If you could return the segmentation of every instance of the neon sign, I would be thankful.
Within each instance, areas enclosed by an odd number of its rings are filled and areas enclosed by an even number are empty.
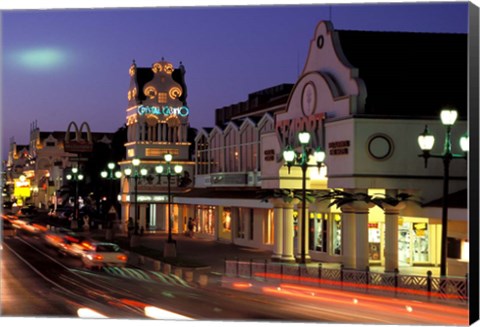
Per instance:
[[[141,105],[140,107],[139,105],[137,112],[141,115],[153,114],[156,115],[162,115],[166,116],[175,115],[185,117],[189,115],[189,108],[185,106],[179,107],[174,107],[166,106],[162,107],[146,106]]]

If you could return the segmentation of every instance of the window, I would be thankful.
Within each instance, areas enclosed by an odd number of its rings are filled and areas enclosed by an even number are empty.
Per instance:
[[[333,250],[333,254],[337,255],[341,255],[342,253],[342,225],[341,214],[335,213],[333,214],[332,215],[332,226]]]
[[[231,209],[229,208],[224,208],[224,210],[222,216],[222,223],[223,231],[226,232],[230,232],[231,230]]]
[[[327,246],[328,242],[328,213],[322,213],[310,212],[309,227],[309,249],[312,250],[322,252],[328,252]]]
[[[46,141],[46,146],[49,147],[54,147],[55,146],[55,142],[48,141],[47,143]]]
[[[158,103],[167,103],[167,93],[163,92],[159,92],[158,95]]]

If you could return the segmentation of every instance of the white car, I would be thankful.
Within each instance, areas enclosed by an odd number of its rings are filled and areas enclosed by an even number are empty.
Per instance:
[[[98,268],[105,266],[110,266],[125,267],[127,262],[128,257],[126,253],[123,252],[119,246],[113,243],[102,242],[98,243],[92,243],[89,249],[86,250],[82,255],[82,261],[85,267],[89,269]]]

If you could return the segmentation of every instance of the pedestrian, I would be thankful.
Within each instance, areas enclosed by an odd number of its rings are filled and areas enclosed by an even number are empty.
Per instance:
[[[128,222],[128,238],[130,238],[134,229],[133,217],[129,217]]]
[[[193,236],[194,223],[192,217],[189,217],[188,220],[187,229],[188,227],[188,234],[189,232],[188,236],[193,237]]]
[[[137,235],[139,234],[139,218],[137,217],[135,221],[134,230],[134,234]]]

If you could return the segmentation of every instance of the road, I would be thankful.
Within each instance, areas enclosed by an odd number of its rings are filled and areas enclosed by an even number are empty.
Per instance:
[[[381,297],[365,294],[360,294],[281,283],[276,285],[225,279],[223,285],[201,287],[190,284],[175,276],[128,266],[124,268],[105,268],[99,271],[86,270],[77,258],[59,256],[56,250],[48,247],[40,235],[20,234],[3,240],[2,261],[2,316],[41,317],[78,317],[82,308],[88,308],[106,317],[136,319],[172,319],[167,314],[174,314],[175,319],[182,319],[234,321],[320,322],[356,324],[398,324],[421,325],[427,324],[468,325],[468,312],[466,308],[452,307],[430,303]]]

